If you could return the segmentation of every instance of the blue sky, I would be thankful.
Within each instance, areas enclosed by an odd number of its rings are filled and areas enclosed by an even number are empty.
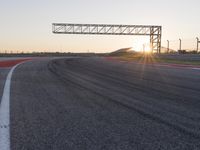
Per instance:
[[[187,39],[196,38],[196,36],[200,36],[200,1],[198,0],[0,0],[0,21],[1,19],[0,28],[0,50],[27,51],[67,51],[76,52],[80,51],[83,52],[88,51],[105,52],[114,50],[123,47],[136,46],[141,40],[145,41],[147,39],[130,36],[96,36],[74,35],[55,35],[51,33],[51,23],[55,22],[78,23],[94,23],[117,24],[133,24],[156,25],[163,25],[163,46],[165,46],[166,40],[175,40],[181,37]]]

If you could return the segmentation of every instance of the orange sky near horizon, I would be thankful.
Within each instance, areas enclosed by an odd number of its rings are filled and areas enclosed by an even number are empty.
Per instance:
[[[47,51],[52,52],[58,51],[63,52],[109,52],[120,48],[129,47],[133,47],[133,49],[142,49],[142,45],[148,43],[150,37],[130,36],[114,36],[92,35],[54,35],[51,30],[52,29],[51,25],[55,22],[72,23],[85,23],[118,24],[131,24],[136,25],[140,24],[147,25],[162,25],[163,29],[162,41],[162,45],[166,47],[166,40],[178,40],[179,38],[194,39],[198,36],[200,37],[200,22],[198,14],[200,14],[200,1],[196,0],[182,0],[180,5],[180,0],[150,0],[104,0],[100,1],[88,0],[80,1],[82,0],[60,0],[56,1],[52,0],[42,0],[44,1],[36,0],[33,1],[29,0],[19,0],[15,1],[11,0],[0,1],[0,11],[1,9],[0,18],[1,22],[0,35],[0,52],[10,51],[17,52]],[[172,46],[176,49],[179,46],[177,42]]]

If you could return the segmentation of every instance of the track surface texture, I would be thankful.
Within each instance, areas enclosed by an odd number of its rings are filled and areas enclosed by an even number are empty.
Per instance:
[[[68,149],[73,150],[134,150],[196,150],[200,149],[200,71],[181,68],[180,69],[130,63],[114,62],[101,58],[94,57],[92,58],[80,58],[50,59],[27,62],[17,67],[12,77],[11,94],[11,119],[11,132],[11,150],[64,150]]]

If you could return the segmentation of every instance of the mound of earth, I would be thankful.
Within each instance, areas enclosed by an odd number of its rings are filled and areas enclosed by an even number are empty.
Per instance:
[[[110,53],[109,55],[112,56],[119,56],[131,54],[136,53],[134,50],[133,51],[131,47],[129,48],[123,48]]]

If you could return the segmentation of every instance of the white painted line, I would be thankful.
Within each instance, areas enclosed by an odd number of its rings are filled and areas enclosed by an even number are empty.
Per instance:
[[[3,95],[1,100],[0,109],[0,150],[10,150],[10,92],[11,80],[13,72],[15,69],[19,64],[12,67],[12,68],[9,72],[7,76],[6,81],[4,86]]]

